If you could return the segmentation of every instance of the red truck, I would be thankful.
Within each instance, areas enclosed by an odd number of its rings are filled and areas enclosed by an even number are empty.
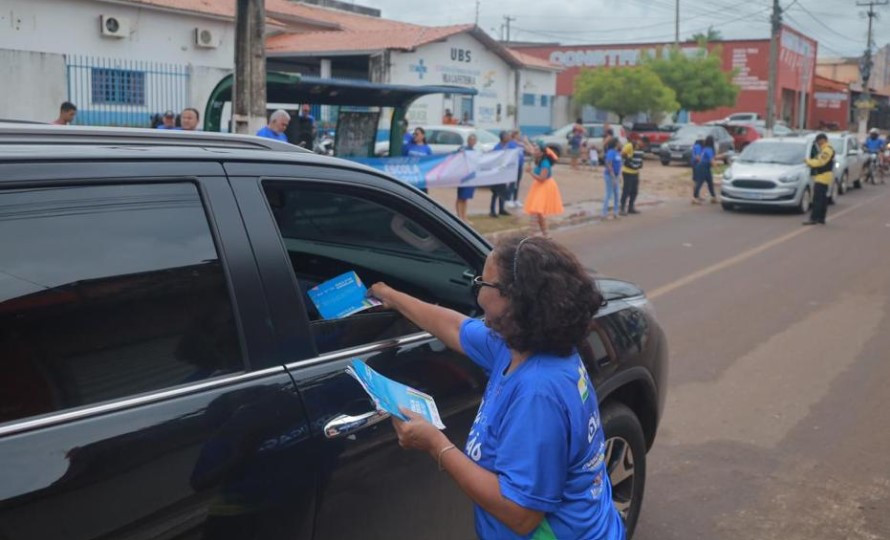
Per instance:
[[[628,135],[628,139],[633,142],[638,149],[647,153],[658,154],[661,145],[669,139],[678,126],[668,125],[660,126],[653,123],[634,123]]]

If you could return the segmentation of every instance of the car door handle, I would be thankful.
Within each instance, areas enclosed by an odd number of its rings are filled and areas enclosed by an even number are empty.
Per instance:
[[[336,417],[327,423],[324,428],[325,437],[329,439],[333,439],[353,434],[361,430],[374,425],[390,417],[390,413],[375,410],[361,415],[353,416],[343,414]]]

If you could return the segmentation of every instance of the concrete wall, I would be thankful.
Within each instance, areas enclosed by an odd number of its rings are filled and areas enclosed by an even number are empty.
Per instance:
[[[234,60],[234,22],[176,12],[136,7],[93,0],[3,0],[3,9],[0,13],[0,48],[31,51],[98,56],[199,65],[232,69]],[[102,37],[100,30],[100,15],[111,15],[128,24],[127,38]],[[206,49],[195,46],[194,33],[197,27],[210,29],[217,39],[218,47]]]
[[[477,89],[479,93],[472,101],[472,117],[478,127],[494,130],[514,128],[515,118],[507,115],[508,107],[515,107],[515,87],[512,68],[502,59],[468,34],[459,34],[444,41],[426,45],[411,53],[392,52],[388,83],[403,84],[455,85]],[[441,95],[433,95],[418,100],[411,109],[408,116],[411,125],[440,124],[446,108],[458,112],[463,105],[459,95],[450,99]]]
[[[0,66],[3,66],[3,76],[5,80],[0,101],[0,119],[11,119],[49,122],[58,116],[60,104],[67,99],[66,69],[64,57],[60,54],[14,51],[0,49]]]
[[[525,69],[519,71],[520,82],[519,87],[519,128],[525,133],[530,136],[538,135],[547,132],[554,127],[553,122],[554,97],[556,84],[556,72]]]

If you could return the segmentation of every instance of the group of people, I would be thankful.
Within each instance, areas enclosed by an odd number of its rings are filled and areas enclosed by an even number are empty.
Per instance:
[[[182,110],[179,116],[179,126],[177,123],[176,114],[171,110],[167,110],[163,115],[159,124],[154,127],[157,129],[191,131],[197,131],[200,118],[200,114],[196,108],[189,107]]]
[[[604,221],[617,219],[621,216],[640,213],[635,207],[639,189],[640,170],[643,166],[642,158],[637,152],[632,142],[628,142],[621,146],[620,140],[607,131],[604,137],[604,178],[605,190],[601,216]]]
[[[446,109],[442,119],[442,124],[447,125],[459,125],[472,126],[473,124],[469,111],[464,111],[463,116],[461,120],[459,120],[455,117],[450,109]]]
[[[257,131],[256,135],[261,137],[268,138],[285,142],[290,142],[286,133],[292,120],[290,113],[283,109],[278,109],[271,114],[267,125]],[[311,113],[311,108],[309,104],[303,104],[300,109],[300,113],[296,120],[298,127],[295,139],[294,144],[309,149],[313,148],[316,132],[316,121],[314,117]]]
[[[499,135],[500,141],[492,150],[496,151],[514,149],[520,149],[516,181],[508,184],[490,186],[491,196],[489,217],[511,216],[506,210],[507,205],[514,208],[522,206],[525,213],[531,217],[543,236],[549,237],[547,217],[563,213],[564,208],[558,186],[552,175],[553,165],[559,160],[554,152],[542,144],[533,144],[521,136],[520,131],[501,131]],[[530,172],[534,182],[529,190],[524,204],[520,203],[518,197],[520,183],[525,169],[525,152],[533,156],[534,166]],[[467,203],[475,194],[475,187],[458,187],[455,207],[458,217],[467,222]],[[467,143],[458,151],[476,151],[477,136],[472,134],[467,137]],[[423,130],[418,127],[414,133],[415,141]],[[416,155],[407,153],[403,150],[403,155]]]

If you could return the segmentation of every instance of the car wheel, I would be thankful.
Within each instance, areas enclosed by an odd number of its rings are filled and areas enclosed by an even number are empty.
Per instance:
[[[847,193],[848,189],[849,176],[847,171],[845,171],[838,186],[837,192],[839,195],[843,195]]]
[[[722,202],[721,205],[724,211],[731,211],[735,208],[733,204],[725,202]]]
[[[807,213],[810,209],[812,202],[812,192],[810,187],[806,187],[797,208],[798,213],[803,214]]]
[[[603,406],[601,419],[605,438],[605,464],[611,480],[613,503],[624,520],[627,531],[627,538],[631,538],[640,513],[643,498],[646,476],[646,449],[645,440],[641,424],[632,410],[622,403],[614,402]]]
[[[663,157],[661,157],[660,160],[662,165],[665,166],[669,166],[671,161],[670,160]]]

